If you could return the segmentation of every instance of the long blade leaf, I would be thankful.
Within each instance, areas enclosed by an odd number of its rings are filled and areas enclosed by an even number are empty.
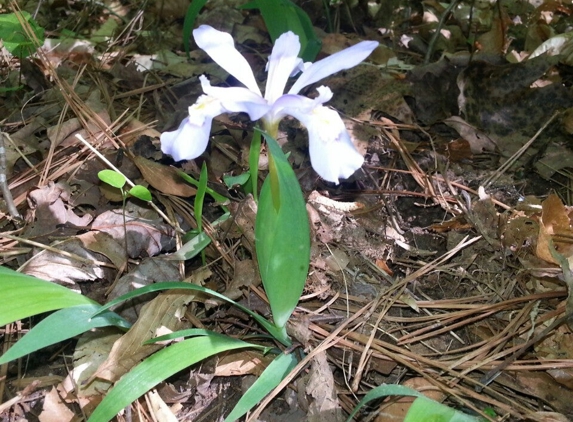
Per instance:
[[[94,318],[90,317],[102,306],[95,304],[85,304],[62,309],[48,316],[35,326],[23,337],[4,354],[0,358],[0,365],[11,361],[32,353],[40,349],[48,346],[74,337],[97,327],[112,326],[128,329],[131,325],[118,315],[109,311],[103,313]]]
[[[95,302],[88,298],[59,285],[14,271],[5,267],[0,267],[0,290],[2,293],[2,304],[0,307],[0,326],[35,315],[46,312],[78,305],[95,304]]]
[[[120,411],[162,381],[180,371],[210,356],[226,351],[240,348],[253,347],[251,344],[219,334],[213,334],[205,336],[195,337],[170,346],[149,357],[121,378],[96,409],[87,422],[108,422]]]

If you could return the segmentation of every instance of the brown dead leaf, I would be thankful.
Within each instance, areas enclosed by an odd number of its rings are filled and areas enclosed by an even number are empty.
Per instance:
[[[190,197],[196,195],[196,188],[184,182],[182,178],[178,174],[178,170],[172,167],[164,165],[140,156],[134,156],[133,160],[147,182],[156,189],[165,194],[184,197]]]
[[[139,218],[139,209],[125,210],[125,216],[122,210],[104,212],[97,217],[92,224],[92,229],[108,233],[121,244],[123,245],[127,236],[127,247],[128,255],[132,258],[137,258],[143,256],[154,256],[160,253],[164,249],[169,249],[174,246],[173,239],[173,229],[158,219],[151,219],[140,217]]]
[[[552,193],[542,204],[542,213],[537,241],[536,256],[548,262],[555,264],[559,264],[556,259],[552,256],[550,246],[550,241],[553,240],[554,248],[561,254],[567,258],[573,255],[573,247],[571,243],[567,242],[560,242],[554,238],[558,234],[573,238],[573,233],[570,227],[569,211],[557,196]]]
[[[228,376],[247,375],[247,374],[259,376],[272,361],[274,359],[269,355],[263,355],[262,353],[252,350],[240,350],[226,353],[217,363],[214,373],[215,376]]]
[[[334,382],[334,378],[326,356],[326,352],[322,351],[314,356],[311,366],[308,383],[306,387],[306,393],[315,399],[310,403],[307,415],[307,422],[321,422],[325,421],[336,422],[345,420],[338,400],[336,387]]]
[[[42,412],[38,417],[40,422],[67,422],[72,420],[75,415],[63,402],[58,393],[56,388],[54,387],[45,395]]]

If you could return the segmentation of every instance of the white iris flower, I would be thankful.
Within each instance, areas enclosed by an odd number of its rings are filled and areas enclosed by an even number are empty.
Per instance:
[[[236,49],[231,35],[203,24],[193,31],[195,42],[216,62],[246,87],[213,87],[205,76],[200,77],[204,94],[189,109],[189,116],[182,121],[178,130],[161,134],[161,147],[163,152],[170,155],[177,161],[196,158],[206,150],[213,118],[224,113],[246,112],[252,121],[262,119],[265,130],[275,137],[281,119],[287,115],[295,117],[307,128],[309,135],[309,149],[312,166],[323,179],[337,184],[341,178],[347,178],[362,166],[363,158],[355,148],[338,113],[322,105],[332,98],[332,91],[323,85],[317,89],[319,94],[314,100],[298,94],[301,89],[339,71],[353,67],[368,57],[379,43],[374,41],[364,41],[314,63],[303,63],[298,56],[301,47],[298,36],[290,31],[281,35],[276,41],[267,65],[268,77],[263,97],[248,62]],[[302,72],[288,93],[283,94],[288,78]]]

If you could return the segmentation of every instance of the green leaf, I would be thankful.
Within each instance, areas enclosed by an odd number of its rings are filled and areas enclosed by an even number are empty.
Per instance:
[[[207,172],[207,168],[205,162],[203,162],[200,176],[199,183],[194,201],[194,210],[195,218],[197,225],[197,229],[200,233],[202,230],[202,220],[203,206],[207,187],[208,177]]]
[[[152,201],[152,196],[150,192],[146,187],[140,185],[136,185],[129,190],[129,194],[141,200],[148,202]]]
[[[184,49],[188,57],[190,56],[190,41],[194,25],[196,18],[200,11],[204,6],[208,0],[193,0],[188,6],[184,20],[183,31],[183,41]]]
[[[251,183],[251,192],[253,196],[255,202],[258,202],[258,170],[260,153],[261,145],[261,133],[258,129],[253,132],[253,137],[251,143],[249,153],[249,168]]]
[[[263,372],[242,397],[225,420],[225,422],[232,422],[237,420],[245,414],[258,403],[284,379],[297,364],[297,358],[292,354],[284,354],[280,353]]]
[[[25,11],[0,15],[0,39],[7,50],[12,54],[21,58],[26,57],[35,52],[38,47],[44,43],[44,29],[39,26],[29,13]],[[38,41],[38,46],[35,41],[30,39],[26,34],[20,22],[19,18],[28,22]]]
[[[220,203],[224,203],[228,202],[228,198],[218,193],[212,189],[208,187],[206,189],[206,193],[210,195],[216,202]],[[196,187],[199,187],[199,181],[196,180],[182,171],[179,171],[178,173],[180,177],[181,177],[188,183]]]
[[[180,248],[173,254],[164,256],[164,259],[169,260],[178,260],[183,261],[188,260],[196,256],[202,251],[211,243],[211,238],[204,232],[202,232],[197,234],[189,240]]]
[[[131,325],[118,315],[112,312],[107,311],[94,318],[90,318],[101,306],[97,304],[85,304],[62,309],[48,316],[35,326],[0,358],[0,365],[14,360],[48,346],[71,338],[97,327],[113,326],[128,329]]]
[[[297,179],[283,152],[273,138],[264,133],[268,144],[272,165],[261,190],[255,228],[257,256],[262,280],[268,297],[276,327],[283,329],[298,302],[306,281],[310,259],[310,232],[305,202]]]
[[[120,411],[162,381],[180,371],[208,357],[225,351],[250,347],[259,347],[242,341],[218,334],[213,333],[208,335],[192,338],[173,344],[149,357],[120,379],[92,414],[87,422],[108,422]]]
[[[316,35],[311,21],[305,11],[289,0],[256,0],[255,4],[260,11],[268,31],[273,42],[285,32],[290,31],[298,35],[301,45],[301,58],[306,62],[313,61],[320,50],[321,46],[321,41]]]
[[[4,267],[0,267],[0,290],[1,294],[0,319],[0,326],[35,315],[46,312],[78,305],[95,304],[95,302],[88,298],[59,285],[30,276],[16,272],[10,269]]]
[[[468,415],[464,413],[451,408],[443,404],[430,399],[424,396],[419,396],[412,404],[409,409],[404,420],[404,422],[478,422],[484,419]]]
[[[102,181],[106,183],[115,188],[122,189],[126,183],[126,179],[124,175],[112,170],[106,169],[98,172],[98,178]]]
[[[387,384],[383,384],[369,391],[357,405],[348,418],[346,422],[351,422],[353,418],[364,405],[373,400],[392,395],[417,397],[412,404],[403,422],[478,422],[482,419],[470,416],[428,398],[416,390],[401,385]]]
[[[236,186],[242,186],[248,182],[251,176],[249,173],[243,173],[236,176],[225,175],[223,176],[223,180],[225,184],[228,188],[232,188]]]
[[[177,289],[199,291],[209,295],[213,296],[233,305],[240,309],[252,317],[274,337],[285,345],[290,347],[291,343],[290,340],[284,338],[281,331],[263,317],[242,305],[217,292],[198,285],[182,282],[163,282],[150,285],[134,290],[115,299],[102,306],[92,317],[96,316],[102,312],[118,304],[130,299],[149,293],[166,290]]]
[[[401,385],[389,384],[382,384],[368,392],[356,406],[349,416],[346,422],[351,422],[353,418],[364,405],[373,400],[392,395],[407,396],[413,396],[418,397],[423,396],[423,394],[413,389]]]

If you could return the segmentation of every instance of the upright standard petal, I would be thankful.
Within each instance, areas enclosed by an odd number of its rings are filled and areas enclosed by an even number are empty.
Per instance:
[[[379,43],[375,41],[363,41],[355,45],[333,54],[312,64],[306,69],[303,72],[289,91],[289,94],[297,94],[303,88],[339,71],[354,67],[367,58],[378,45]]]
[[[215,29],[207,25],[202,25],[193,31],[194,38],[198,46],[208,54],[214,61],[248,88],[252,91],[260,95],[261,93],[249,64],[245,58],[236,50],[232,36],[229,34]]]
[[[299,37],[290,31],[281,35],[276,41],[271,54],[268,59],[268,74],[265,92],[265,99],[272,104],[283,94],[289,76],[299,67],[301,60],[298,56],[300,49],[300,44]]]
[[[174,131],[162,133],[160,137],[161,147],[162,152],[171,156],[177,161],[194,159],[203,153],[207,146],[211,129],[213,118],[225,111],[218,100],[203,94],[194,105],[189,108],[189,116],[182,121],[178,129]]]

